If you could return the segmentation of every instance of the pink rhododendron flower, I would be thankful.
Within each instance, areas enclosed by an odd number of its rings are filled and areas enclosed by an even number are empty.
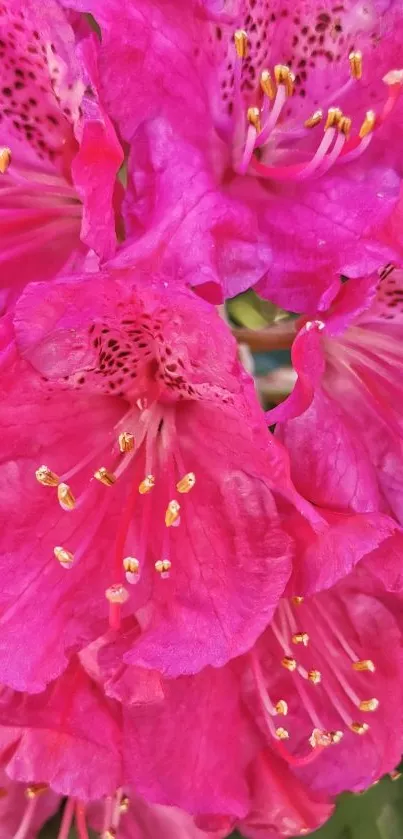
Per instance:
[[[403,421],[402,410],[403,374],[401,346],[403,335],[403,272],[389,266],[381,275],[350,281],[340,286],[338,294],[327,312],[314,314],[302,322],[292,349],[293,363],[299,378],[294,391],[285,402],[269,413],[270,421],[278,423],[276,433],[286,445],[291,457],[293,479],[298,489],[315,504],[322,504],[335,510],[346,509],[361,511],[384,510],[403,522]],[[299,468],[302,457],[305,469]]]
[[[1,68],[0,100],[3,147],[0,151],[0,228],[2,233],[0,307],[29,280],[50,278],[67,265],[81,262],[90,247],[102,257],[111,257],[116,242],[113,206],[113,196],[116,173],[122,161],[122,153],[112,126],[99,101],[97,91],[96,43],[91,34],[76,45],[74,33],[58,3],[14,0],[0,7],[0,46]]]
[[[132,272],[94,275],[28,286],[15,308],[15,333],[5,351],[1,424],[4,448],[2,471],[7,493],[1,499],[8,526],[2,544],[0,679],[17,689],[39,691],[66,666],[66,656],[103,633],[109,609],[111,626],[118,626],[120,610],[137,612],[143,633],[137,648],[137,663],[159,668],[170,675],[196,671],[210,663],[220,665],[249,647],[268,622],[291,572],[292,541],[283,528],[272,491],[286,487],[287,461],[283,449],[269,436],[252,382],[237,362],[235,342],[215,310],[192,294]]]
[[[0,596],[0,680],[18,690],[40,691],[66,667],[70,655],[104,633],[108,614],[111,628],[119,628],[121,614],[135,613],[142,631],[124,657],[127,662],[157,670],[169,677],[196,672],[210,663],[217,667],[248,649],[266,626],[290,577],[292,560],[299,556],[291,582],[303,593],[330,586],[397,529],[393,519],[375,514],[359,516],[312,508],[290,484],[287,452],[270,436],[251,381],[237,360],[235,342],[214,308],[188,291],[130,269],[28,286],[4,324],[4,356],[1,405],[3,506],[6,524],[2,533],[1,564],[3,584]]]
[[[228,297],[255,283],[260,293],[296,312],[319,304],[328,287],[329,272],[317,273],[318,266],[351,275],[377,268],[384,260],[385,247],[374,242],[374,233],[394,206],[399,190],[397,150],[389,140],[387,122],[401,89],[402,74],[396,71],[400,58],[401,4],[385,0],[339,4],[274,2],[206,3],[186,5],[175,0],[161,4],[152,0],[141,0],[122,9],[117,0],[73,0],[69,5],[94,12],[102,29],[101,72],[104,97],[132,149],[126,210],[127,229],[135,234],[146,231],[148,238],[162,246],[169,240],[168,261],[176,262],[177,274],[191,284],[221,288]]]

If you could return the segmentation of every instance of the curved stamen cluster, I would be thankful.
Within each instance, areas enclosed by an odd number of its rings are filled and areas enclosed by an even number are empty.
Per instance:
[[[287,714],[291,703],[298,696],[298,706],[303,708],[313,727],[307,738],[312,750],[303,756],[295,755],[277,743],[283,757],[293,765],[305,765],[317,757],[323,748],[340,743],[346,731],[361,735],[368,733],[370,726],[360,715],[374,712],[379,708],[379,701],[376,697],[362,698],[361,691],[367,690],[366,681],[375,671],[373,660],[360,658],[348,642],[340,629],[317,598],[308,606],[300,596],[281,602],[270,628],[273,644],[280,666],[290,674],[289,697],[273,702],[267,689],[263,670],[256,654],[253,655],[252,665],[256,686],[266,725],[271,738],[277,741],[288,740],[291,736],[289,730],[282,725],[277,728],[274,717]],[[326,707],[339,719],[339,728],[329,731],[323,721],[321,710]]]
[[[71,469],[60,475],[44,464],[36,470],[36,479],[43,486],[56,489],[58,502],[64,511],[73,513],[91,503],[91,514],[83,536],[79,536],[80,525],[74,535],[77,542],[75,547],[58,545],[54,547],[54,556],[65,569],[69,569],[82,559],[96,537],[99,529],[107,516],[110,499],[108,493],[125,479],[126,499],[119,516],[115,549],[115,561],[113,571],[115,582],[106,590],[105,595],[110,604],[110,624],[116,629],[120,624],[120,608],[129,596],[124,580],[131,584],[137,583],[147,557],[150,537],[150,523],[153,516],[153,507],[150,495],[159,489],[155,507],[159,511],[162,501],[164,509],[162,531],[157,553],[163,558],[154,561],[154,568],[162,579],[168,578],[171,567],[169,529],[180,525],[181,504],[176,496],[188,494],[196,484],[195,473],[185,471],[178,451],[172,452],[172,457],[161,461],[158,455],[158,435],[162,433],[164,419],[156,406],[143,411],[131,410],[114,426],[112,444],[91,451]],[[69,482],[71,478],[82,481],[83,489],[77,496]],[[93,468],[102,456],[109,465]],[[145,477],[138,481],[139,471],[145,464]],[[140,525],[135,528],[134,513],[139,513]],[[100,485],[106,488],[97,504]]]
[[[312,157],[301,162],[284,165],[269,165],[266,161],[274,156],[276,147],[276,132],[280,126],[286,131],[286,126],[281,126],[285,103],[294,93],[295,76],[287,65],[277,64],[272,75],[266,67],[260,74],[260,86],[263,99],[259,107],[255,105],[248,108],[245,115],[241,90],[242,68],[248,49],[248,38],[246,30],[236,30],[234,37],[236,55],[234,73],[234,137],[241,137],[241,142],[234,142],[234,168],[240,174],[245,174],[251,167],[261,177],[283,181],[297,181],[324,175],[337,161],[346,162],[356,158],[364,152],[371,141],[373,131],[387,119],[399,96],[403,79],[402,71],[391,71],[383,79],[388,88],[388,96],[381,113],[377,116],[373,110],[368,110],[358,130],[352,132],[353,118],[344,114],[339,107],[332,106],[328,108],[324,128],[324,135]],[[363,61],[361,51],[352,51],[349,56],[350,80],[333,94],[335,98],[343,97],[362,76]],[[309,132],[320,124],[325,112],[319,107],[299,128],[300,139],[305,139]],[[293,140],[296,134],[292,131]]]
[[[99,804],[104,807],[103,823],[101,839],[117,839],[121,817],[128,812],[130,805],[130,799],[120,788],[113,796],[108,796]],[[72,798],[68,798],[65,805],[57,839],[68,839],[74,821],[79,839],[88,839],[87,820],[87,808],[85,804]],[[12,839],[24,839],[31,834],[33,822],[36,815],[39,798],[48,792],[49,788],[47,784],[32,784],[26,787],[25,794],[28,801],[19,826]],[[7,795],[7,790],[0,790],[2,796]]]

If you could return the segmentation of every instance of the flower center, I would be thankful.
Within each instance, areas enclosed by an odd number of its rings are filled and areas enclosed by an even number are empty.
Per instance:
[[[102,525],[106,525],[112,509],[116,509],[117,499],[111,497],[121,485],[121,505],[118,511],[113,564],[111,562],[111,585],[104,591],[110,606],[110,626],[117,630],[120,625],[121,606],[128,600],[129,592],[124,583],[134,584],[139,581],[151,556],[158,576],[162,579],[168,579],[172,564],[172,552],[178,548],[178,541],[171,536],[171,529],[180,526],[182,507],[189,515],[190,507],[177,499],[193,490],[196,480],[194,473],[186,471],[177,446],[173,445],[175,437],[175,410],[173,406],[161,406],[156,402],[148,409],[145,400],[139,400],[116,424],[100,445],[92,450],[70,469],[59,476],[49,466],[41,465],[36,472],[37,481],[43,486],[55,489],[62,510],[77,517],[77,526],[71,531],[69,544],[54,546],[54,555],[64,569],[72,569],[78,562],[85,561],[85,554],[93,547]]]
[[[246,30],[236,30],[234,37],[235,48],[232,114],[232,160],[235,171],[240,174],[253,171],[262,178],[279,181],[300,181],[323,175],[337,163],[343,163],[356,159],[366,150],[371,142],[373,131],[381,126],[389,116],[400,94],[403,81],[403,70],[390,71],[383,79],[387,87],[387,96],[379,115],[370,108],[357,121],[354,115],[345,115],[337,103],[354,90],[354,86],[360,82],[363,70],[363,59],[360,51],[354,50],[349,53],[350,76],[346,75],[346,81],[332,95],[332,102],[326,101],[300,123],[292,115],[292,108],[286,108],[287,102],[294,96],[296,77],[287,64],[276,64],[272,71],[263,67],[260,72],[260,93],[251,95],[250,105],[245,109],[244,68],[248,54],[248,35]],[[324,119],[324,135],[314,143],[313,137]]]
[[[369,726],[362,715],[376,711],[379,705],[378,699],[370,695],[370,679],[376,667],[370,658],[361,658],[349,643],[327,607],[326,596],[313,598],[307,605],[302,597],[295,597],[281,602],[270,628],[273,653],[279,664],[289,675],[288,694],[285,699],[273,700],[267,691],[264,673],[257,654],[253,653],[252,666],[257,690],[267,730],[283,757],[293,766],[303,766],[315,759],[324,748],[340,743],[347,730],[361,736],[368,732]],[[300,713],[301,707],[312,728],[306,733],[305,742],[312,747],[308,752],[299,753],[299,743],[292,752],[285,748],[282,741],[289,740],[292,745],[292,732],[283,726],[276,725],[275,717],[295,714],[298,728],[295,734],[299,736],[301,725]],[[334,726],[331,730],[327,724],[330,720]]]

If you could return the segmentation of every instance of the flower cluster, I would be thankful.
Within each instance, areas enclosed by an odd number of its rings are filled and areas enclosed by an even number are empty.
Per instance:
[[[104,839],[224,839],[236,828],[248,839],[273,839],[311,833],[331,815],[338,792],[363,790],[396,767],[403,750],[402,594],[403,590],[403,270],[401,124],[403,6],[398,0],[84,0],[11,0],[0,8],[0,225],[2,232],[0,303],[0,839],[34,839],[51,814],[60,813],[59,839],[67,839],[73,822],[80,839],[91,829]],[[251,288],[287,312],[295,386],[283,402],[265,413],[221,304]],[[270,346],[284,346],[275,325],[264,332]]]

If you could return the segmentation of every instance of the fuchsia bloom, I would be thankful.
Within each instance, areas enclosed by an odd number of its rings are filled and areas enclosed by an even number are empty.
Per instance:
[[[360,511],[381,510],[390,514],[403,524],[403,422],[402,405],[403,387],[402,348],[403,330],[403,272],[388,266],[381,275],[348,282],[341,286],[328,312],[314,314],[303,321],[293,345],[292,360],[299,378],[293,394],[269,415],[271,423],[277,421],[276,435],[286,444],[291,458],[293,480],[301,493],[314,503],[337,510],[346,509]],[[300,467],[302,457],[304,469]]]
[[[89,248],[94,248],[100,257],[111,257],[116,243],[113,201],[116,173],[122,161],[122,153],[111,124],[98,99],[95,39],[90,35],[76,45],[73,30],[56,2],[13,0],[0,8],[0,107],[3,147],[0,151],[0,226],[2,239],[0,307],[29,280],[51,278],[68,265],[81,264]]]
[[[120,610],[137,612],[143,631],[132,658],[171,675],[196,671],[210,663],[217,666],[249,648],[269,620],[290,574],[293,547],[277,511],[273,492],[287,487],[287,462],[284,451],[268,434],[251,379],[242,370],[236,358],[236,343],[214,309],[190,293],[132,272],[77,276],[74,280],[28,286],[18,302],[2,372],[1,428],[3,445],[2,478],[8,491],[1,501],[7,525],[2,535],[1,641],[0,679],[18,690],[39,691],[66,666],[66,657],[103,633],[109,606],[111,626],[118,627]]]
[[[125,217],[130,233],[146,232],[146,239],[163,246],[169,240],[168,262],[175,264],[177,276],[211,294],[217,285],[228,297],[257,282],[258,291],[295,312],[318,305],[328,288],[328,273],[317,273],[318,266],[353,276],[378,267],[385,261],[385,247],[374,242],[374,234],[396,203],[399,189],[398,150],[390,141],[387,122],[401,90],[402,74],[396,70],[401,42],[401,3],[388,1],[297,4],[285,0],[269,3],[257,0],[228,3],[184,4],[178,0],[162,3],[141,0],[122,9],[117,0],[72,0],[71,6],[92,11],[102,27],[101,75],[106,102],[132,149]]]

